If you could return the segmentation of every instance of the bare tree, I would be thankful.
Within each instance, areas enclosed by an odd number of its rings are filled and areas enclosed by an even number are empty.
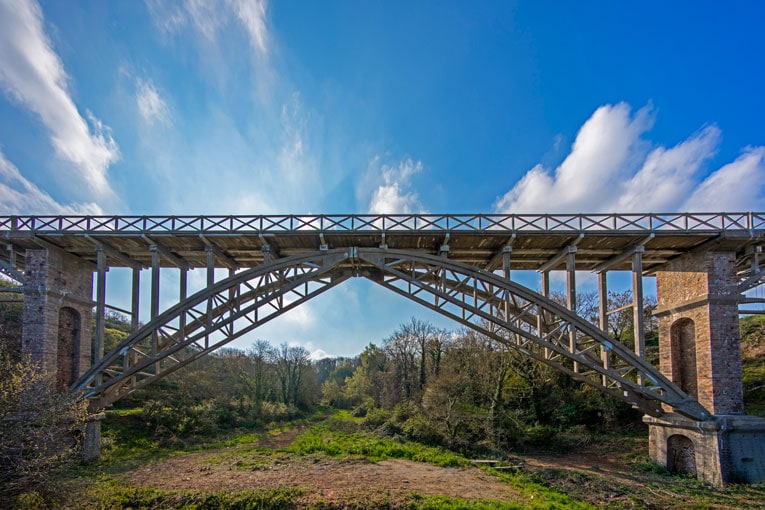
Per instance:
[[[419,386],[420,377],[417,375],[416,360],[419,346],[416,337],[408,332],[402,324],[389,338],[385,339],[385,349],[393,369],[389,373],[388,384],[395,388],[400,397],[405,400],[411,400]]]
[[[302,346],[290,346],[283,342],[275,351],[275,367],[280,384],[282,401],[286,404],[298,405],[300,401],[299,397],[307,371],[311,364],[309,357],[310,353]]]

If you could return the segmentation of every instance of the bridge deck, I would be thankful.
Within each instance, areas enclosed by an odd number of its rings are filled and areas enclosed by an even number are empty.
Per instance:
[[[499,267],[504,247],[511,246],[512,269],[538,269],[570,246],[576,246],[576,266],[578,270],[592,270],[609,261],[614,263],[608,269],[630,269],[630,258],[613,260],[636,246],[644,246],[643,267],[648,274],[669,260],[686,252],[706,248],[740,251],[743,257],[745,247],[762,244],[765,231],[765,213],[654,214],[524,215],[477,214],[371,215],[195,216],[22,216],[0,217],[0,240],[5,242],[7,250],[0,250],[0,258],[7,260],[16,252],[16,266],[23,270],[23,249],[55,246],[95,264],[98,243],[109,249],[109,266],[128,266],[132,260],[148,268],[151,264],[150,245],[159,245],[164,252],[161,265],[174,266],[180,261],[192,267],[207,267],[206,246],[214,246],[217,266],[234,263],[240,267],[250,267],[263,262],[263,246],[269,246],[273,258],[317,250],[323,245],[329,248],[387,246],[391,248],[433,253],[448,245],[448,258],[480,267]],[[549,269],[562,268],[566,258],[562,258]]]

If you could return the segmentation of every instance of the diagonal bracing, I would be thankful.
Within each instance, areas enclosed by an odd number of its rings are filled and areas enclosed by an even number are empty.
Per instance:
[[[666,378],[657,369],[574,312],[529,289],[500,276],[447,258],[410,251],[379,248],[349,248],[318,251],[279,259],[233,275],[197,293],[161,314],[127,338],[88,371],[71,389],[82,398],[89,398],[95,408],[107,406],[125,395],[178,369],[354,276],[363,276],[382,286],[493,338],[535,359],[631,404],[649,415],[660,416],[667,407],[694,419],[705,420],[711,416],[701,405]]]

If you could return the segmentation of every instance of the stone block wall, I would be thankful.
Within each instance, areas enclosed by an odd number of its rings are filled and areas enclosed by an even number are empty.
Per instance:
[[[660,370],[694,397],[713,414],[735,415],[743,413],[743,390],[738,318],[737,285],[735,270],[735,254],[731,252],[708,252],[680,257],[657,272],[657,282],[660,349]],[[682,380],[682,373],[687,378],[689,373],[696,371],[692,382]],[[680,345],[684,341],[694,349],[690,354]]]
[[[696,421],[671,413],[658,418],[646,416],[643,421],[649,425],[649,455],[652,461],[669,469],[696,475],[700,479],[716,485],[722,485],[733,482],[762,483],[765,479],[765,420],[757,417],[745,416],[720,416],[704,422]],[[686,439],[690,446],[686,451],[672,451],[672,446],[684,442],[672,440],[678,438]],[[678,469],[678,461],[685,463],[683,467],[687,467],[693,470]]]
[[[28,354],[46,370],[57,374],[60,387],[66,387],[89,368],[91,359],[93,270],[92,264],[62,252],[41,249],[37,250],[27,250],[25,260],[27,282],[25,286],[22,335],[22,353]]]

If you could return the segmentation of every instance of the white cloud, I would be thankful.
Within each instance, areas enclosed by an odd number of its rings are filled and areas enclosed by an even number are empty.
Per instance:
[[[748,148],[736,161],[724,166],[712,174],[702,182],[684,204],[681,209],[689,211],[709,211],[714,212],[721,211],[761,211],[765,206],[765,147]]]
[[[264,55],[268,55],[267,41],[268,35],[266,25],[266,12],[267,4],[266,0],[229,0],[229,3],[246,30],[249,36],[252,48]]]
[[[421,161],[414,162],[410,157],[398,163],[398,165],[392,166],[386,164],[380,165],[380,158],[376,157],[370,163],[367,174],[378,183],[371,195],[369,206],[369,212],[375,214],[406,214],[414,212],[422,212],[422,206],[416,192],[410,190],[412,176],[422,171],[423,165]]]
[[[667,149],[659,147],[649,153],[639,171],[624,185],[615,207],[616,211],[639,211],[660,212],[676,210],[697,182],[696,177],[705,162],[715,154],[720,138],[720,130],[714,126],[709,126],[674,147]]]
[[[322,349],[318,348],[310,352],[309,358],[313,361],[318,361],[322,359],[334,357]]]
[[[170,111],[166,103],[159,94],[153,82],[150,80],[145,81],[139,78],[136,81],[136,102],[140,116],[146,124],[151,125],[158,123],[171,126],[172,122]]]
[[[89,112],[87,121],[82,117],[68,91],[67,76],[60,58],[55,52],[43,28],[43,16],[39,5],[32,0],[0,0],[0,83],[10,97],[37,115],[50,133],[51,142],[58,156],[74,165],[79,177],[85,180],[88,190],[102,198],[112,195],[107,178],[108,167],[120,158],[119,150],[110,133],[110,129]]]
[[[720,130],[715,126],[708,126],[669,149],[649,143],[641,137],[653,126],[653,114],[648,106],[633,114],[626,103],[599,107],[582,126],[569,154],[553,173],[541,165],[537,165],[525,174],[515,186],[496,201],[494,208],[499,212],[515,213],[566,212],[662,212],[694,209],[727,210],[757,209],[763,206],[762,148],[751,149],[735,162],[719,170],[702,183],[700,175],[705,165],[716,153],[720,138]],[[735,182],[744,176],[749,179],[749,188],[732,193]],[[721,190],[724,185],[730,188],[730,194],[712,193],[713,186]]]
[[[25,178],[15,166],[0,151],[0,214],[6,215],[23,214],[53,214],[57,215],[78,214],[89,214],[98,215],[104,213],[96,203],[78,203],[66,205],[62,205]]]
[[[266,22],[267,0],[186,0],[181,4],[165,0],[147,0],[147,6],[156,26],[164,33],[174,35],[187,26],[191,26],[196,30],[207,40],[211,42],[215,41],[219,33],[232,23],[238,23],[246,32],[252,48],[256,53],[262,56],[268,56],[268,32]]]

